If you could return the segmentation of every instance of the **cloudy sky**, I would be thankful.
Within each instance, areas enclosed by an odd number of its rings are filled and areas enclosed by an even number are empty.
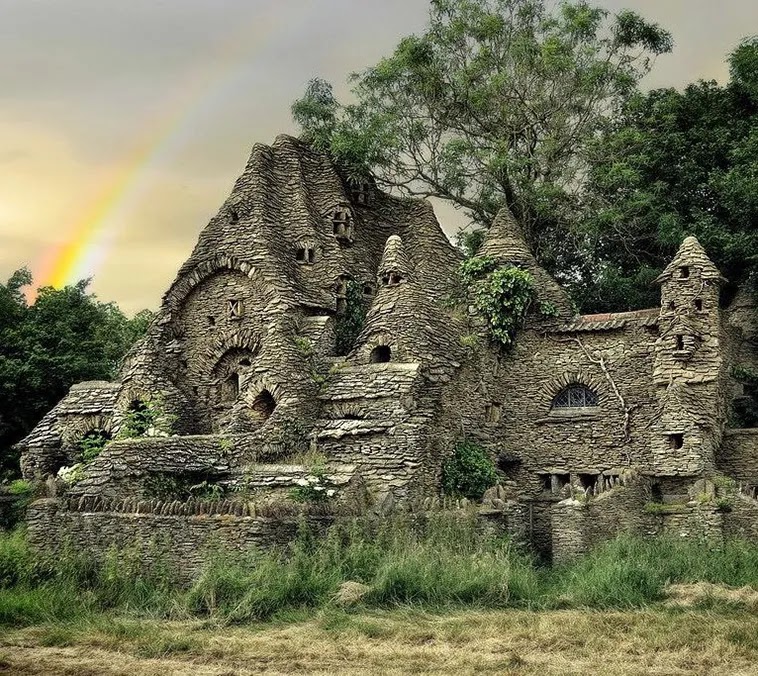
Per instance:
[[[56,279],[66,255],[78,261],[74,276],[94,276],[93,288],[103,300],[116,300],[129,314],[147,306],[154,309],[203,226],[228,193],[254,142],[270,142],[280,132],[295,133],[288,109],[311,76],[332,80],[342,94],[347,73],[369,66],[392,49],[401,36],[423,29],[428,0],[71,0],[0,0],[0,280],[22,265],[29,265],[39,283]],[[660,58],[645,86],[679,86],[696,78],[726,80],[725,55],[746,35],[758,33],[758,1],[743,0],[597,0],[611,11],[629,7],[672,30],[677,45],[673,54]],[[458,220],[451,210],[437,210],[445,229],[453,231]]]

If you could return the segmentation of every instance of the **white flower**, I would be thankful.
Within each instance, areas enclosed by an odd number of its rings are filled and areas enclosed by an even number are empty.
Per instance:
[[[60,479],[67,483],[71,483],[81,477],[80,476],[82,467],[81,463],[78,463],[70,467],[61,467],[58,472],[57,475]]]
[[[332,489],[328,489],[326,493],[327,497],[332,497],[336,494],[336,490]]]

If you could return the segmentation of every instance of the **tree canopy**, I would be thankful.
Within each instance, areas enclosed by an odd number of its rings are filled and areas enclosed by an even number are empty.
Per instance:
[[[758,39],[749,39],[740,44],[729,57],[731,79],[725,86],[703,81],[688,85],[682,92],[668,88],[633,95],[614,119],[612,127],[589,147],[591,162],[584,193],[584,217],[580,224],[588,246],[588,255],[600,265],[584,282],[582,304],[601,310],[657,304],[657,290],[648,283],[668,262],[685,236],[695,234],[732,285],[743,283],[758,273],[758,78]]]
[[[86,380],[111,379],[115,374],[120,360],[133,343],[143,334],[152,318],[152,313],[144,310],[131,319],[126,317],[114,303],[103,303],[87,290],[89,279],[59,290],[49,287],[41,288],[33,305],[27,304],[21,289],[33,282],[28,269],[16,271],[5,284],[0,284],[0,478],[17,473],[17,457],[11,450],[11,446],[22,438],[65,394],[73,383]]]
[[[587,169],[586,149],[591,140],[610,125],[612,113],[635,91],[637,83],[648,71],[655,56],[671,50],[672,40],[668,32],[627,10],[614,16],[583,1],[567,2],[550,11],[545,0],[432,0],[428,25],[423,34],[402,38],[394,53],[366,71],[352,76],[355,102],[343,106],[334,97],[331,85],[321,80],[311,80],[303,97],[293,104],[292,111],[307,140],[330,153],[352,173],[372,172],[380,184],[408,195],[443,198],[465,210],[474,224],[487,227],[501,206],[508,205],[520,221],[537,257],[553,269],[567,269],[576,263],[565,259],[572,249],[564,244],[577,210],[577,196]]]

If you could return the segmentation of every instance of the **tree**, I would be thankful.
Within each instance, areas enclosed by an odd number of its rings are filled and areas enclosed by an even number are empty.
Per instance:
[[[17,474],[17,456],[11,449],[68,390],[74,382],[96,379],[108,380],[114,377],[121,358],[138,337],[144,333],[152,315],[146,310],[129,320],[114,303],[103,303],[87,291],[89,280],[58,290],[48,287],[40,289],[34,305],[27,305],[21,289],[32,282],[30,271],[23,269],[14,273],[5,285],[0,284],[0,477]]]
[[[658,301],[657,289],[649,283],[669,261],[685,236],[695,234],[733,287],[758,277],[758,63],[758,38],[743,41],[730,56],[731,81],[724,86],[702,81],[687,86],[684,90],[662,89],[635,95],[627,101],[610,130],[588,148],[592,162],[584,195],[587,217],[582,225],[592,256],[601,266],[578,288],[582,305],[600,311],[655,305]]]
[[[464,209],[474,224],[487,228],[500,207],[507,204],[517,216],[538,259],[556,272],[567,271],[580,264],[578,248],[565,245],[576,215],[577,193],[587,168],[585,150],[590,140],[608,126],[611,113],[634,92],[639,79],[649,70],[653,57],[671,49],[671,36],[628,10],[614,16],[583,1],[566,2],[549,12],[545,0],[432,0],[428,27],[422,35],[403,38],[392,55],[362,73],[352,76],[355,104],[341,105],[333,96],[331,85],[321,80],[311,80],[303,97],[292,105],[293,116],[314,146],[329,152],[354,175],[372,172],[380,185],[408,195],[443,198]]]

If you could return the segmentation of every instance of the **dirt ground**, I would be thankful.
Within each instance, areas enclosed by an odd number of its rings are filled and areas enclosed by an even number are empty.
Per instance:
[[[538,674],[542,676],[574,674],[729,674],[758,674],[758,615],[742,609],[710,611],[689,609],[662,609],[630,612],[564,611],[539,612],[517,611],[470,611],[436,615],[410,611],[358,612],[327,611],[308,619],[291,618],[286,622],[239,626],[221,626],[206,622],[157,622],[106,616],[73,625],[39,626],[0,633],[0,674],[111,675],[132,676],[282,674]]]

